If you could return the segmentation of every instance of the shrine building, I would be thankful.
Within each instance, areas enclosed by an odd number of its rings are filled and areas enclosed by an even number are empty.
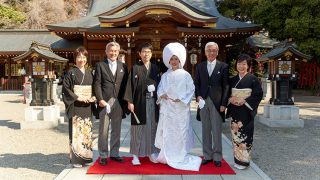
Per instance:
[[[47,25],[47,30],[0,30],[0,37],[1,41],[0,48],[0,90],[17,90],[22,89],[23,78],[21,76],[21,69],[26,70],[25,76],[29,76],[31,71],[32,66],[27,66],[11,59],[22,54],[29,49],[32,42],[36,42],[49,45],[52,51],[56,54],[70,61],[66,64],[58,63],[54,64],[56,70],[60,76],[65,67],[71,66],[73,62],[73,51],[79,46],[84,46],[89,52],[88,64],[90,68],[94,68],[95,64],[105,58],[105,47],[108,42],[115,41],[119,43],[121,47],[121,54],[129,68],[139,59],[137,49],[141,43],[148,42],[152,44],[154,49],[151,61],[156,64],[163,72],[162,53],[164,46],[171,42],[180,42],[187,48],[187,61],[184,68],[192,74],[197,64],[206,59],[204,53],[204,47],[207,42],[213,41],[219,44],[219,60],[225,61],[227,55],[226,46],[245,39],[257,32],[262,28],[257,25],[236,21],[222,16],[218,11],[214,1],[210,0],[116,0],[93,0],[86,16],[75,20]]]

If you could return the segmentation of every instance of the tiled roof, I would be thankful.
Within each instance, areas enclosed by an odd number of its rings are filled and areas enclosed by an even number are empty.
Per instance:
[[[40,44],[36,42],[32,42],[30,47],[29,50],[18,56],[12,59],[16,61],[18,60],[22,60],[26,58],[32,54],[32,53],[36,53],[43,57],[46,57],[47,59],[56,61],[61,62],[66,62],[69,60],[55,54],[49,47],[44,45],[40,45]]]
[[[277,44],[276,46],[267,53],[261,56],[257,61],[266,61],[271,59],[276,58],[283,55],[285,52],[289,51],[302,58],[310,60],[311,58],[311,56],[305,54],[296,49],[297,48],[295,44],[286,42],[284,42]]]
[[[209,16],[218,18],[217,25],[214,29],[220,30],[229,29],[237,29],[256,28],[259,26],[255,24],[251,24],[230,19],[223,16],[219,13],[215,4],[214,0],[174,0],[177,2],[172,2],[172,4],[183,4],[179,6],[181,6],[184,10],[190,14],[198,14],[194,16]],[[100,16],[128,2],[130,0],[93,0],[91,7],[87,16],[80,19],[62,23],[47,25],[48,29],[62,28],[90,28],[99,25],[99,16]],[[161,3],[169,0],[139,0],[141,1],[136,1],[132,4],[138,4],[145,1],[145,2],[150,4],[155,3]],[[123,12],[118,14],[108,15],[111,17],[116,17],[128,14],[130,12]]]
[[[29,49],[31,42],[35,41],[38,42],[42,44],[50,45],[50,46],[53,50],[58,49],[68,50],[72,50],[72,51],[82,44],[82,42],[80,41],[70,41],[63,39],[60,37],[50,33],[48,30],[0,30],[0,37],[1,41],[0,46],[0,52],[21,52],[26,51]]]

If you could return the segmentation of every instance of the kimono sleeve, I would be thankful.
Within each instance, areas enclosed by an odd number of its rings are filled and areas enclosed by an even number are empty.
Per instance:
[[[186,77],[184,81],[185,81],[186,85],[186,87],[185,92],[180,92],[183,93],[182,98],[181,96],[181,101],[185,104],[189,104],[191,102],[195,89],[194,83],[190,74],[186,73]]]
[[[163,74],[159,83],[158,86],[157,93],[159,99],[161,95],[165,94],[164,83],[167,73],[166,73],[164,74]]]
[[[123,99],[128,102],[133,103],[133,96],[135,87],[134,83],[135,85],[135,81],[133,76],[134,72],[134,68],[132,68],[131,72],[129,74],[125,89],[124,95]]]
[[[252,88],[251,96],[246,99],[246,101],[253,109],[253,110],[257,109],[259,105],[261,100],[262,100],[263,92],[261,85],[258,79],[254,75],[252,79],[251,90]]]
[[[66,109],[66,113],[69,118],[73,116],[72,113],[73,105],[75,101],[76,101],[78,97],[73,91],[75,75],[72,71],[69,71],[64,78],[63,82],[62,93],[63,97],[63,101],[65,105]]]

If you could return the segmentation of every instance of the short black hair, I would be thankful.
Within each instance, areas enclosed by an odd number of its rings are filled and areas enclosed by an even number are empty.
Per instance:
[[[76,62],[76,58],[81,54],[87,57],[88,59],[88,52],[85,47],[81,46],[77,48],[74,52],[74,62]]]
[[[141,52],[143,48],[144,49],[151,49],[149,50],[153,51],[153,47],[150,43],[146,42],[148,43],[144,43],[139,46],[138,51]]]
[[[245,61],[246,61],[248,66],[248,71],[250,69],[252,62],[252,58],[247,54],[240,54],[237,59],[235,65],[235,69],[238,69],[236,67],[238,62],[239,63]]]

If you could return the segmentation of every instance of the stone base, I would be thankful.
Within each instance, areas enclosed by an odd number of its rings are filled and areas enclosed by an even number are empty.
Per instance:
[[[52,128],[57,127],[60,121],[61,123],[60,110],[59,106],[55,105],[50,105],[52,106],[32,106],[25,108],[25,120],[20,123],[21,130],[22,129],[45,129]]]
[[[274,105],[268,104],[264,106],[264,114],[259,116],[259,122],[266,125],[270,127],[304,127],[304,121],[300,119],[299,118],[299,108],[293,105]]]

